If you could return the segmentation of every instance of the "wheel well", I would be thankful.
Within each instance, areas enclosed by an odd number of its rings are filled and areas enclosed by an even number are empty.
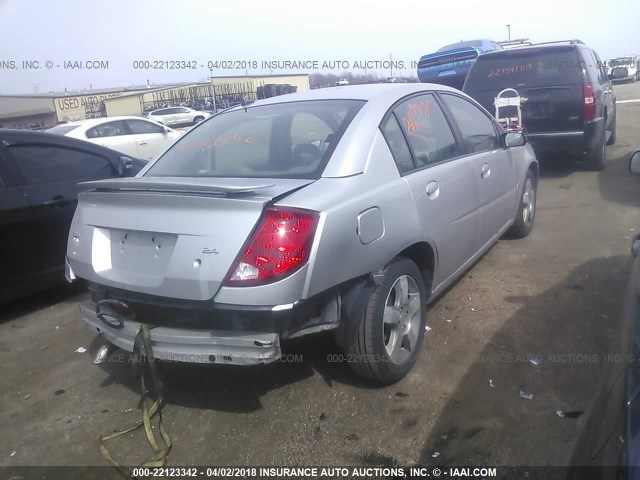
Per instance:
[[[432,286],[433,274],[435,266],[435,255],[432,246],[426,242],[421,242],[410,246],[399,253],[399,256],[408,258],[416,264],[422,273],[425,284],[430,297]]]

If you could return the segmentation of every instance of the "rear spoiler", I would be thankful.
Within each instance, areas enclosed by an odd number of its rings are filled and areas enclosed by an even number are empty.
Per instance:
[[[227,195],[237,195],[251,193],[273,187],[274,183],[250,183],[245,179],[212,179],[168,177],[143,177],[137,178],[108,179],[84,182],[78,184],[84,188],[99,191],[138,191],[184,193],[197,193]]]
[[[428,63],[432,66],[444,63],[451,63],[470,60],[479,56],[478,50],[473,47],[465,47],[446,51],[434,53],[422,56],[419,62],[419,67],[424,63]]]

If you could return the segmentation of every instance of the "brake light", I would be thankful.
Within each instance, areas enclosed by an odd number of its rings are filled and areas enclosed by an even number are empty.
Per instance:
[[[271,207],[266,209],[257,228],[254,232],[247,244],[232,266],[226,280],[225,285],[233,286],[263,284],[275,281],[294,273],[308,261],[311,246],[319,218],[319,213],[315,212],[290,208],[279,208]]]
[[[594,88],[592,84],[585,84],[583,88],[584,108],[584,120],[587,121],[593,120],[595,117],[595,103]]]

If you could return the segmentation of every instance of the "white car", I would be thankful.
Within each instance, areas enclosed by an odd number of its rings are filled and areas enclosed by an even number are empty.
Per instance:
[[[635,82],[636,80],[640,80],[640,70],[639,72],[640,56],[630,55],[623,57],[613,59],[608,62],[608,77],[614,82],[619,82],[628,81]]]
[[[188,107],[169,107],[152,111],[147,114],[148,119],[155,121],[164,125],[190,125],[198,123],[211,116],[209,112],[195,110]]]
[[[142,159],[155,159],[177,139],[183,134],[159,123],[142,118],[130,116],[119,116],[117,117],[108,117],[65,123],[47,130],[47,132],[85,140],[120,152],[124,154]]]

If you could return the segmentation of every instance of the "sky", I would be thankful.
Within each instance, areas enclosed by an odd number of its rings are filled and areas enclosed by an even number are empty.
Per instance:
[[[267,1],[263,0],[111,0],[104,2],[81,0],[0,0],[0,94],[8,94],[119,87],[136,84],[205,81],[209,75],[278,74],[288,71],[265,69],[263,62],[272,60],[318,62],[309,72],[342,74],[345,65],[354,73],[366,73],[362,68],[354,68],[355,62],[380,62],[391,59],[404,64],[405,70],[394,70],[393,75],[416,76],[411,63],[447,44],[481,38],[499,41],[508,39],[507,23],[511,25],[511,38],[529,38],[535,42],[579,38],[596,50],[603,60],[629,54],[640,54],[640,36],[637,32],[640,19],[640,0],[538,0],[533,1],[453,0],[446,1],[378,0]],[[167,61],[178,67],[185,66],[175,61],[189,62],[195,69],[147,69],[134,67],[161,66]],[[77,62],[85,68],[65,68],[65,62]],[[86,69],[86,61],[102,61],[94,66],[103,68]],[[375,70],[383,76],[389,76],[388,70]],[[342,62],[333,70],[330,62]],[[25,68],[24,61],[32,63],[32,68]]]

